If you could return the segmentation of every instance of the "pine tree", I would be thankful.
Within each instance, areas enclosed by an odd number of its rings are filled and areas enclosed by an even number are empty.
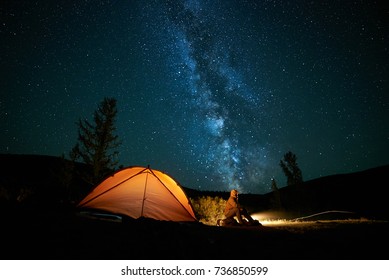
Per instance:
[[[297,163],[297,156],[290,151],[284,154],[284,159],[280,161],[280,165],[284,173],[287,178],[287,185],[298,185],[303,182],[302,172],[301,171]]]
[[[273,197],[272,204],[274,209],[278,209],[278,210],[282,209],[281,196],[280,192],[277,186],[276,180],[273,177],[271,180],[271,188],[273,193]]]
[[[116,99],[106,97],[99,105],[93,116],[94,123],[91,123],[87,120],[80,120],[76,123],[78,127],[78,141],[70,153],[71,160],[80,160],[90,167],[89,172],[85,173],[83,177],[89,183],[93,185],[97,184],[105,177],[117,168],[118,162],[118,156],[119,152],[116,150],[121,143],[118,137],[115,133],[116,128],[115,124],[117,112],[116,103],[117,103]]]

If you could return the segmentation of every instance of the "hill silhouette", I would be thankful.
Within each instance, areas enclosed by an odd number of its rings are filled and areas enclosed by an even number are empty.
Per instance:
[[[301,214],[313,213],[331,210],[348,211],[355,212],[357,215],[375,219],[388,219],[389,215],[389,207],[386,198],[386,182],[389,171],[389,165],[385,165],[354,173],[332,175],[304,182],[301,186],[288,186],[280,189],[281,205],[288,211],[297,212],[302,212]]]

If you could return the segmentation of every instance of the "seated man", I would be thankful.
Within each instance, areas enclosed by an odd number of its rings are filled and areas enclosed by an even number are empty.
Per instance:
[[[260,223],[256,220],[255,220],[248,214],[247,210],[240,205],[238,201],[238,191],[234,189],[230,192],[230,196],[226,204],[225,211],[224,209],[224,214],[227,220],[235,219],[234,218],[236,215],[239,224],[242,225],[259,225]],[[247,218],[247,221],[243,220],[243,218]]]

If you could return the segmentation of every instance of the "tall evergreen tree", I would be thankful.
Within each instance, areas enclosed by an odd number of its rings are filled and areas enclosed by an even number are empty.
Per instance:
[[[298,185],[303,182],[302,172],[301,171],[297,163],[297,157],[293,152],[289,151],[285,154],[284,155],[283,160],[280,160],[280,165],[284,173],[287,178],[287,185]]]
[[[273,194],[273,201],[272,199],[273,208],[278,209],[278,210],[282,209],[281,196],[280,192],[277,186],[276,180],[273,177],[271,180],[271,187]]]
[[[116,129],[115,124],[117,112],[116,99],[106,97],[99,105],[93,116],[94,123],[91,123],[87,120],[80,120],[76,123],[78,127],[78,141],[70,153],[70,157],[75,161],[80,159],[91,168],[85,175],[84,179],[89,183],[93,185],[97,184],[106,176],[117,168],[118,162],[118,156],[119,152],[116,149],[120,146],[121,142],[115,133]]]

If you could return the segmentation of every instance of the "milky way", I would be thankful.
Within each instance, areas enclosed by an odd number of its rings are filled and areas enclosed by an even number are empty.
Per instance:
[[[165,53],[167,66],[172,74],[172,79],[180,85],[181,89],[180,95],[173,91],[174,102],[185,104],[180,107],[184,113],[191,112],[190,116],[182,115],[185,122],[181,130],[188,132],[187,138],[193,160],[198,162],[196,168],[210,174],[208,179],[219,183],[219,190],[236,188],[244,192],[246,187],[258,184],[262,178],[266,152],[259,141],[253,136],[264,117],[259,114],[254,115],[253,111],[260,110],[261,94],[254,93],[246,81],[240,67],[251,67],[247,65],[241,65],[242,61],[234,64],[233,60],[238,59],[231,54],[239,52],[239,46],[241,42],[231,37],[233,30],[228,30],[230,25],[225,18],[219,18],[219,14],[205,9],[199,1],[191,1],[185,2],[175,1],[167,5],[155,8],[165,16],[163,23],[148,29],[159,41],[164,41],[163,36],[167,36]]]
[[[243,192],[264,193],[270,191],[273,177],[281,188],[286,181],[278,162],[288,150],[296,154],[305,180],[334,174],[352,172],[386,164],[389,151],[388,118],[388,20],[386,10],[373,0],[349,3],[326,1],[317,2],[261,1],[106,1],[95,3],[91,1],[38,1],[2,2],[0,31],[2,36],[1,79],[2,136],[0,152],[59,155],[68,153],[76,141],[76,121],[80,118],[89,118],[105,95],[118,99],[118,135],[123,141],[120,151],[121,165],[149,165],[170,174],[185,186],[202,190],[229,190],[236,187]]]

